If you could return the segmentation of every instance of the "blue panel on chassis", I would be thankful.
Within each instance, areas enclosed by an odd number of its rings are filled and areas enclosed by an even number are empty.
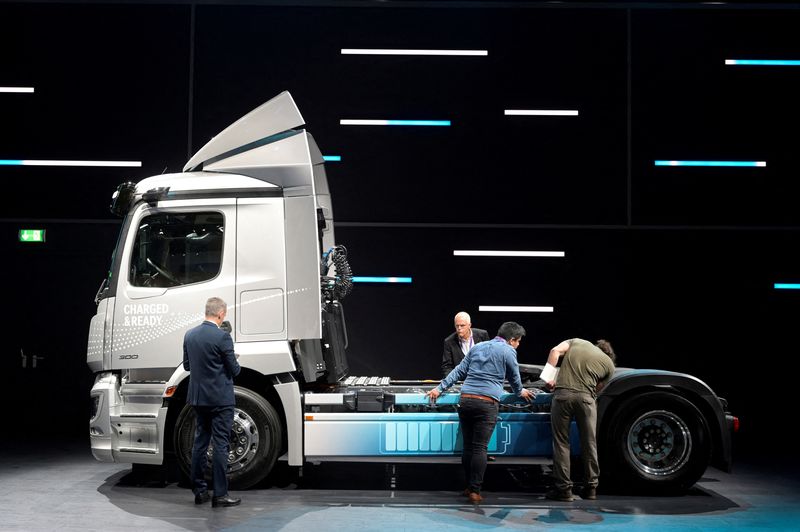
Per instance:
[[[377,454],[416,455],[457,454],[461,452],[463,445],[461,432],[457,419],[451,422],[416,420],[380,421],[381,429],[380,447]],[[502,414],[489,442],[488,451],[493,454],[511,456],[549,456],[552,452],[551,432],[549,418],[541,421],[509,419]]]
[[[462,440],[457,413],[424,412],[420,413],[368,413],[314,414],[313,419],[305,421],[305,436],[306,456],[413,456],[458,455],[462,449]],[[489,443],[488,451],[494,455],[503,456],[552,457],[552,436],[549,413],[500,413],[497,425]],[[573,453],[579,449],[579,440],[576,428],[573,422],[571,438]]]
[[[427,405],[431,404],[429,399],[426,395],[418,393],[398,393],[394,395],[394,405]],[[459,405],[460,393],[444,393],[437,398],[435,405]],[[525,404],[524,400],[511,393],[504,393],[501,398],[501,404]],[[552,394],[548,393],[537,393],[532,403],[537,405],[548,404],[552,401]]]

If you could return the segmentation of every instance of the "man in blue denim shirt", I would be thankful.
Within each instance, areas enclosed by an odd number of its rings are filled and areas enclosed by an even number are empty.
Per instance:
[[[461,391],[459,409],[459,418],[463,441],[462,463],[468,484],[464,492],[472,503],[479,503],[482,499],[480,492],[487,463],[487,451],[488,443],[496,425],[504,381],[508,380],[516,394],[528,401],[533,397],[533,393],[522,387],[516,355],[516,350],[525,334],[524,327],[514,322],[506,322],[501,325],[496,336],[493,340],[475,345],[464,358],[441,382],[437,387],[426,393],[432,401],[459,380],[463,380]]]

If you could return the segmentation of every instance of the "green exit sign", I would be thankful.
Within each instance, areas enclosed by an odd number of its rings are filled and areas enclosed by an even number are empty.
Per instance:
[[[20,229],[19,232],[19,242],[40,243],[45,242],[45,229]]]

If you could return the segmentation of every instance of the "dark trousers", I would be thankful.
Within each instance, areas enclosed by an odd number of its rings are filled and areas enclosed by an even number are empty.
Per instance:
[[[194,443],[192,452],[191,473],[192,488],[195,494],[205,492],[208,488],[205,476],[209,443],[213,443],[212,468],[213,489],[215,497],[225,496],[228,492],[228,483],[227,478],[229,443],[232,428],[234,408],[233,406],[194,406],[197,419]]]
[[[460,402],[459,411],[460,428],[462,433],[463,442],[462,463],[470,490],[476,493],[480,493],[482,483],[487,464],[487,449],[490,438],[494,430],[497,420],[500,403],[471,398],[462,398]]]
[[[571,419],[575,419],[579,431],[581,442],[581,456],[585,472],[585,481],[588,486],[597,487],[599,476],[599,469],[596,439],[596,432],[597,412],[595,399],[589,394],[565,389],[557,389],[553,396],[551,408],[551,422],[553,437],[553,473],[556,488],[562,491],[571,490],[572,486],[570,475],[570,431]]]

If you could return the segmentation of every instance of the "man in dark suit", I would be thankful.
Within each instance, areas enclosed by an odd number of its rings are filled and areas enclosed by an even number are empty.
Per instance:
[[[227,305],[221,298],[213,297],[207,300],[205,311],[205,321],[185,334],[183,348],[184,353],[183,366],[190,374],[187,402],[194,407],[197,421],[191,466],[191,479],[196,504],[202,504],[210,499],[205,474],[209,442],[213,443],[212,471],[214,496],[212,502],[213,507],[238,505],[242,499],[229,497],[227,476],[229,445],[229,440],[232,428],[235,402],[233,379],[240,371],[230,334],[219,328],[227,313]]]
[[[443,377],[445,377],[461,362],[466,354],[476,344],[490,339],[486,330],[476,328],[472,328],[470,315],[463,311],[456,314],[454,320],[455,332],[449,335],[444,341],[444,349],[442,361],[442,369]]]

